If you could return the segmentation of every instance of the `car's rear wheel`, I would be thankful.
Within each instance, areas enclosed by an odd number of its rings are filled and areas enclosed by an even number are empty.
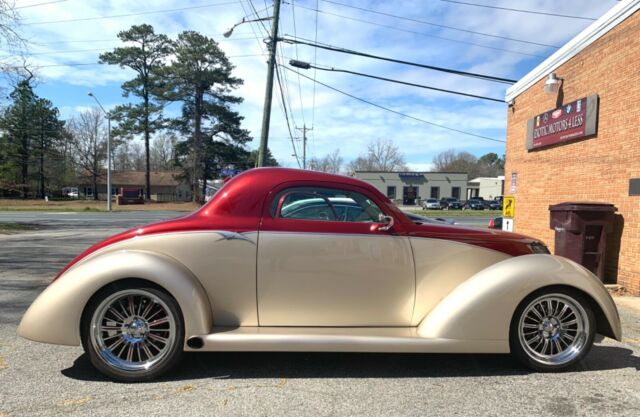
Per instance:
[[[573,366],[584,358],[592,346],[595,334],[595,318],[589,303],[580,293],[563,288],[538,291],[526,298],[518,307],[512,320],[510,332],[510,345],[512,354],[529,368],[540,371],[559,371]]]
[[[169,294],[155,287],[136,282],[128,284],[108,286],[96,294],[88,304],[83,317],[82,326],[82,344],[91,362],[99,371],[116,380],[131,382],[150,380],[156,378],[174,366],[180,360],[184,339],[184,324],[178,304]]]

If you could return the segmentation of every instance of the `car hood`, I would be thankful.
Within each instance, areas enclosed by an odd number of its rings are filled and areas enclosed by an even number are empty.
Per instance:
[[[408,232],[408,235],[414,237],[450,240],[482,247],[502,252],[512,256],[520,256],[534,253],[531,247],[532,243],[539,243],[540,241],[530,237],[515,233],[496,230],[471,228],[457,225],[439,224],[417,224],[412,226]]]

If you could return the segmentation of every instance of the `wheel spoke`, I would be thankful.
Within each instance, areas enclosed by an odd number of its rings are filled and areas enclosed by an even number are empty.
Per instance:
[[[134,304],[133,295],[130,295],[128,298],[128,302],[130,314],[132,316],[136,315],[135,314],[135,309]]]
[[[568,305],[565,304],[560,312],[557,316],[558,320],[563,320],[564,316],[569,308]]]
[[[543,316],[538,312],[536,307],[535,307],[530,310],[530,311],[535,315],[537,319],[541,321],[543,320]]]
[[[140,344],[143,350],[147,356],[147,360],[151,359],[153,356],[150,350],[147,345],[147,343],[146,341],[141,343]]]
[[[558,354],[562,352],[563,350],[559,342],[559,339],[555,339],[554,341],[554,345],[555,345],[557,351],[556,354]]]
[[[158,313],[163,312],[163,310],[159,308],[156,312],[153,313],[150,317],[146,318],[147,321],[151,320],[151,318],[155,317]]]
[[[117,320],[118,322],[122,323],[126,320],[124,316],[122,316],[112,305],[107,311],[107,313],[109,313],[113,315]]]
[[[121,338],[117,340],[114,343],[107,347],[107,348],[113,352],[119,346],[125,342],[125,338]]]
[[[127,353],[126,358],[127,362],[132,362],[133,358],[133,345],[132,343],[128,343],[127,349]]]
[[[169,323],[169,321],[168,317],[164,317],[164,318],[156,320],[152,322],[148,323],[149,328],[150,327],[157,326],[162,324]]]
[[[150,301],[147,305],[144,310],[144,311],[139,315],[147,320],[148,320],[148,317],[147,317],[149,313],[153,307],[154,303]]]
[[[533,343],[538,341],[538,344],[540,339],[541,339],[540,335],[536,335],[535,337],[527,341],[527,344],[531,345]]]
[[[151,339],[155,341],[161,342],[162,343],[166,343],[167,339],[159,336],[155,334],[149,332],[148,337]]]

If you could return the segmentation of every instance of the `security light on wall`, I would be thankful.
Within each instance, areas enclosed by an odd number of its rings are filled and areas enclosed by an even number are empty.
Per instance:
[[[558,76],[554,73],[550,73],[546,81],[545,80],[544,89],[545,93],[557,93],[559,89],[562,82],[562,79],[557,77]]]

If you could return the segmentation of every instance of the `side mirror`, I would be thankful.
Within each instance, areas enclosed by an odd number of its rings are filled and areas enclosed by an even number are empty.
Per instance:
[[[385,214],[380,214],[379,217],[379,222],[382,224],[377,227],[378,232],[379,231],[386,231],[390,230],[393,226],[394,225],[394,221],[393,217],[384,215]]]

